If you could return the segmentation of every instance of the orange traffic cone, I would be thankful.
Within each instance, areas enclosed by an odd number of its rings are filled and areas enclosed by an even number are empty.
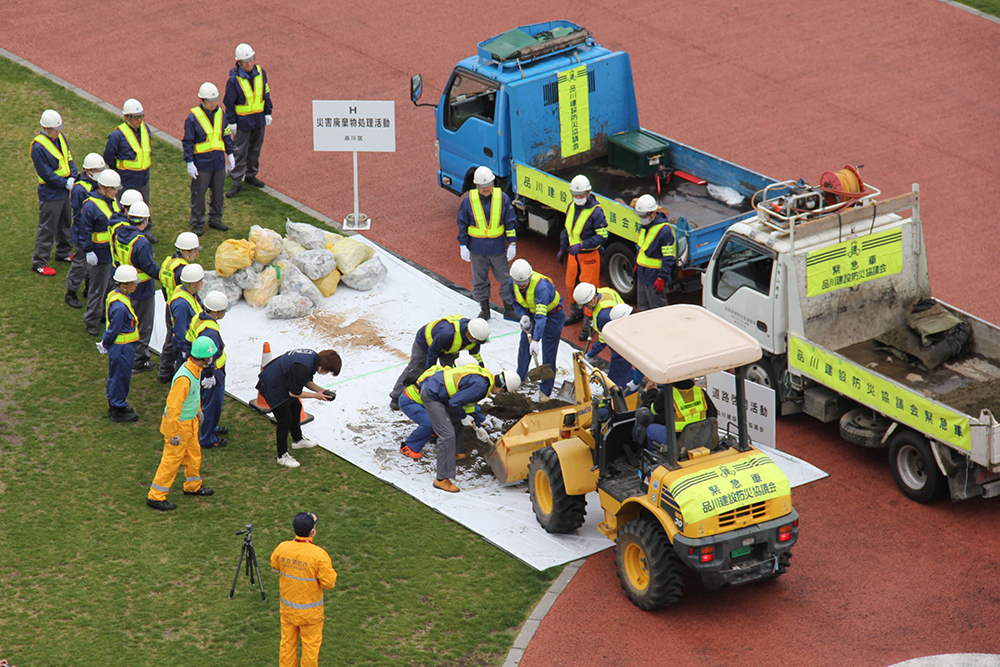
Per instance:
[[[250,402],[250,406],[258,410],[263,413],[270,411],[270,407],[259,390],[256,400]],[[272,355],[269,342],[265,342],[263,345],[262,359],[261,364],[261,371],[272,359]]]

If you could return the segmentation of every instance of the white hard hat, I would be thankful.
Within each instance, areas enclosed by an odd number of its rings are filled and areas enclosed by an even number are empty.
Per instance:
[[[86,170],[100,170],[108,168],[104,159],[99,153],[90,153],[85,156],[83,163],[83,168]]]
[[[490,333],[490,328],[489,324],[485,319],[479,318],[474,318],[469,321],[468,327],[468,331],[472,336],[475,339],[480,342],[484,342],[488,340]]]
[[[574,302],[579,305],[584,305],[591,301],[597,293],[597,289],[593,284],[586,282],[580,282],[574,290],[573,295]]]
[[[576,195],[582,195],[591,191],[591,184],[588,178],[584,175],[577,175],[571,180],[570,187],[570,193]]]
[[[131,218],[150,218],[150,213],[148,205],[144,202],[140,200],[130,205],[128,215]]]
[[[532,268],[528,261],[522,258],[514,260],[510,268],[510,275],[515,283],[525,283],[530,280],[532,273]]]
[[[485,186],[494,182],[495,178],[493,173],[489,167],[485,166],[480,166],[475,171],[473,181],[476,186]]]
[[[629,315],[633,312],[633,308],[630,304],[622,303],[614,306],[610,312],[610,320],[614,321]]]
[[[41,116],[40,123],[41,127],[48,129],[61,129],[63,126],[63,121],[60,114],[54,110],[48,109],[43,112]]]
[[[191,250],[200,248],[200,241],[197,235],[192,232],[181,232],[178,236],[175,242],[175,247],[180,250]]]
[[[521,378],[516,372],[508,369],[502,372],[501,376],[504,384],[504,387],[509,394],[515,392],[521,387]]]
[[[206,309],[212,311],[225,311],[228,307],[228,299],[221,291],[212,291],[207,294],[203,300],[203,303]]]
[[[646,194],[639,197],[636,203],[635,208],[636,212],[643,215],[651,213],[657,210],[658,207],[656,199],[650,194]]]
[[[140,115],[144,114],[144,110],[140,102],[133,98],[126,100],[122,109],[123,115]]]
[[[120,175],[115,171],[110,169],[106,169],[100,173],[97,179],[99,186],[114,188],[116,189],[121,187],[121,180]]]
[[[195,283],[204,279],[205,273],[201,265],[196,263],[185,265],[181,273],[181,281],[184,283]]]
[[[454,363],[454,367],[458,367],[470,365],[478,365],[478,361],[470,354],[466,351],[462,351],[456,358]]]
[[[138,190],[132,189],[128,189],[123,192],[120,198],[119,203],[124,207],[129,207],[138,202],[144,202],[142,195]]]
[[[138,281],[138,272],[132,265],[124,264],[116,268],[113,277],[114,281],[118,283],[129,283]]]
[[[219,98],[219,92],[217,87],[213,84],[209,82],[205,82],[200,86],[198,94],[199,98],[203,100],[207,100],[211,101]]]
[[[247,60],[252,58],[256,55],[254,51],[247,43],[240,43],[235,50],[235,60],[240,61]]]

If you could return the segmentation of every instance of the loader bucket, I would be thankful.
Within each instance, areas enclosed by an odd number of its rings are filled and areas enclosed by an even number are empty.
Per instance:
[[[576,411],[576,407],[564,407],[525,415],[504,435],[500,438],[488,458],[488,462],[495,476],[502,485],[515,483],[527,479],[529,460],[534,452],[559,440],[564,415]]]

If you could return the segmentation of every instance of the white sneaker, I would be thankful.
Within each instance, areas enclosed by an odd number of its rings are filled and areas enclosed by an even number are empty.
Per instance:
[[[305,449],[317,447],[318,443],[308,438],[304,438],[299,441],[293,441],[291,445],[291,449]]]
[[[292,468],[296,468],[300,466],[300,464],[290,453],[286,452],[285,454],[280,457],[276,459],[278,464],[285,467]]]

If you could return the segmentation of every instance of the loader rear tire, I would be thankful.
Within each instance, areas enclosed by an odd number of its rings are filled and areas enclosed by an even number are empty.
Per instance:
[[[641,518],[628,523],[619,531],[616,543],[616,566],[622,589],[631,602],[641,609],[648,611],[662,608],[675,603],[682,597],[684,585],[684,565],[676,554],[662,526],[653,519]]]
[[[573,532],[584,523],[586,511],[586,499],[584,495],[567,495],[561,467],[557,453],[552,447],[547,446],[533,453],[529,462],[528,479],[532,508],[539,523],[548,533],[561,534]]]

